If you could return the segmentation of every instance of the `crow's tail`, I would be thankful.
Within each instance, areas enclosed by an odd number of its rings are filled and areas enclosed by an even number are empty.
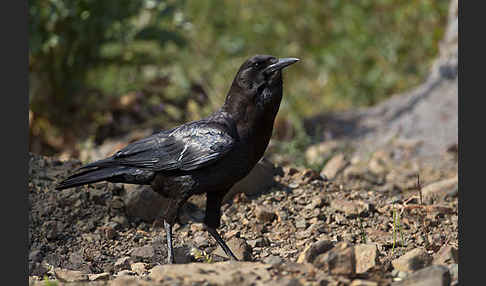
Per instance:
[[[118,176],[122,176],[125,172],[126,167],[118,166],[112,166],[114,167],[101,168],[88,170],[78,173],[72,175],[61,182],[56,186],[56,189],[59,190],[84,185],[86,184],[109,180]]]
[[[59,183],[55,188],[58,190],[69,188],[102,181],[106,181],[114,183],[144,184],[149,184],[156,174],[153,171],[144,169],[135,168],[127,166],[121,166],[107,166],[94,168],[76,173]],[[86,167],[83,167],[79,169],[80,171]]]

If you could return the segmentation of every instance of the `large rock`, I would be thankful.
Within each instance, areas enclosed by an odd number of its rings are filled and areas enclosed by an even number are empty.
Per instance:
[[[420,270],[408,276],[404,280],[391,284],[394,286],[449,286],[451,282],[451,279],[449,271],[447,267],[440,265],[434,265]]]
[[[444,199],[449,196],[453,196],[457,195],[458,189],[458,178],[456,175],[455,177],[448,179],[432,183],[428,185],[422,189],[422,194],[424,203],[431,204],[435,202],[440,201]]]
[[[392,261],[392,264],[394,268],[400,271],[409,272],[413,272],[423,268],[430,265],[432,261],[432,257],[422,248],[415,248],[402,256]]]
[[[273,266],[260,263],[244,262],[227,261],[225,262],[219,262],[210,264],[206,263],[193,263],[181,265],[176,264],[172,265],[162,265],[151,268],[149,276],[153,281],[158,282],[171,281],[173,285],[178,284],[176,281],[184,282],[184,285],[202,284],[217,285],[229,285],[238,282],[238,285],[252,285],[252,283],[260,282],[256,285],[264,285],[265,281],[270,281],[271,277],[268,269]]]
[[[434,256],[433,264],[447,265],[450,264],[454,263],[458,263],[458,249],[450,245],[445,245],[441,247],[441,248]]]
[[[138,217],[145,221],[150,222],[157,218],[161,211],[168,207],[168,201],[158,194],[153,191],[149,186],[125,185],[127,191],[124,195],[123,199],[125,206],[126,213],[130,216]]]
[[[339,242],[330,250],[324,253],[317,256],[313,262],[314,266],[326,272],[331,275],[346,275],[353,276],[356,272],[356,263],[355,254],[353,246],[345,242]]]
[[[57,268],[55,269],[54,270],[54,274],[58,280],[62,281],[63,282],[71,282],[88,281],[88,274],[79,271],[64,269]]]
[[[321,176],[326,177],[329,179],[333,179],[341,172],[350,164],[349,160],[346,158],[344,154],[341,153],[336,155],[329,160],[321,171]]]
[[[443,163],[443,156],[451,146],[458,145],[458,0],[453,0],[450,5],[449,21],[444,38],[440,43],[439,56],[434,62],[429,75],[422,84],[404,93],[397,94],[373,107],[334,113],[327,112],[306,120],[305,125],[311,135],[324,138],[332,138],[341,142],[352,141],[352,145],[359,154],[365,155],[389,145],[392,141],[404,139],[422,142],[412,151],[419,156],[430,156],[430,164]],[[326,126],[322,132],[321,126]]]
[[[247,244],[245,240],[241,238],[234,237],[228,241],[227,242],[228,247],[232,250],[233,253],[238,259],[243,261],[247,261],[251,260],[252,249],[251,249],[250,245]],[[213,254],[223,257],[227,257],[222,248],[218,245],[218,247],[214,252]]]
[[[377,262],[378,253],[377,244],[361,244],[354,246],[356,263],[356,273],[359,274],[364,273],[375,266],[376,266]]]
[[[271,162],[264,158],[262,158],[255,166],[246,177],[241,180],[235,184],[225,196],[222,202],[227,202],[231,200],[236,194],[240,193],[244,193],[247,195],[252,195],[264,192],[271,186],[275,183],[273,178],[276,173],[276,168]]]

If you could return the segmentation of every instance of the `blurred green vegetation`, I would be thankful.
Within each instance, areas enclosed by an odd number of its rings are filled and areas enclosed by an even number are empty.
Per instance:
[[[30,76],[31,143],[38,142],[33,151],[48,154],[58,152],[93,134],[100,134],[101,126],[117,123],[114,108],[123,96],[131,95],[131,114],[137,113],[138,118],[132,122],[134,128],[143,123],[160,128],[168,128],[183,121],[197,119],[210,113],[220,106],[239,65],[247,58],[258,53],[271,54],[282,57],[298,57],[302,61],[284,73],[284,99],[278,116],[295,130],[293,134],[276,138],[297,138],[298,142],[287,144],[290,149],[301,150],[312,141],[304,133],[301,119],[327,111],[373,105],[389,96],[417,85],[423,81],[438,50],[438,43],[445,29],[449,0],[365,0],[361,1],[317,0],[264,1],[248,0],[233,1],[217,0],[209,1],[97,0],[34,0],[29,2],[30,30],[29,62]],[[131,128],[122,125],[122,133]],[[112,133],[99,136],[101,141]]]

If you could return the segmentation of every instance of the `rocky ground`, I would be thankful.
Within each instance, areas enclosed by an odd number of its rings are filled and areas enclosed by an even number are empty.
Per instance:
[[[43,279],[54,280],[60,285],[70,281],[83,285],[224,285],[231,283],[237,285],[371,285],[414,285],[417,280],[428,281],[425,285],[457,285],[458,217],[457,153],[450,152],[443,155],[441,168],[429,168],[427,162],[411,157],[410,146],[398,145],[374,152],[366,157],[336,152],[320,173],[307,169],[289,166],[274,167],[266,161],[260,163],[252,176],[270,178],[271,183],[256,179],[251,180],[237,190],[245,192],[229,197],[223,207],[221,234],[238,257],[245,262],[230,262],[201,224],[205,200],[204,196],[194,198],[186,205],[174,230],[177,265],[166,265],[166,241],[161,228],[153,221],[165,202],[148,188],[128,185],[103,183],[59,191],[53,189],[55,182],[79,165],[79,161],[63,161],[31,154],[29,168],[29,261],[30,285],[46,285]]]
[[[248,177],[234,187],[225,199],[220,232],[241,262],[230,262],[201,224],[204,214],[205,196],[194,197],[184,206],[174,230],[176,265],[167,265],[166,237],[155,219],[166,202],[147,187],[102,183],[59,191],[54,190],[54,184],[82,164],[75,160],[61,160],[30,154],[29,171],[29,285],[353,285],[458,285],[458,250],[457,75],[457,1],[451,1],[450,23],[437,60],[427,81],[416,89],[369,110],[352,112],[326,122],[326,128],[341,136],[323,136],[324,142],[309,147],[304,155],[309,165],[325,167],[319,172],[296,166],[282,158],[286,154],[273,154],[272,163],[262,160]],[[128,138],[110,141],[80,156],[83,160],[94,160],[108,155],[128,142],[149,134],[133,134]]]

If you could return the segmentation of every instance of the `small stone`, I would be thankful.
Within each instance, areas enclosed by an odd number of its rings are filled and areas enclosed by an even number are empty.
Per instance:
[[[299,187],[299,184],[294,182],[291,183],[287,186],[292,189],[295,189]]]
[[[285,221],[287,220],[289,215],[288,214],[286,211],[282,210],[281,210],[277,212],[277,221],[280,222]]]
[[[227,242],[228,247],[232,250],[233,254],[240,260],[244,261],[248,261],[251,260],[251,256],[252,250],[250,246],[248,245],[244,239],[234,237],[228,241]],[[218,244],[218,248],[213,252],[213,254],[218,255],[222,257],[227,257],[227,256],[221,247]]]
[[[314,197],[312,200],[309,208],[311,209],[320,208],[324,205],[324,202],[322,198],[320,197]]]
[[[447,197],[457,195],[458,185],[458,177],[456,176],[453,178],[436,182],[428,185],[422,189],[422,194],[424,203],[431,204],[435,202],[440,201]]]
[[[104,280],[108,280],[110,276],[110,274],[106,272],[98,274],[88,274],[88,279],[91,281],[97,281]]]
[[[135,258],[136,259],[143,259],[150,258],[154,257],[155,253],[153,246],[149,245],[145,245],[145,246],[134,248],[131,253],[131,257]]]
[[[446,265],[454,263],[458,263],[458,250],[454,247],[450,245],[443,245],[440,250],[434,255],[433,264],[437,264]]]
[[[109,226],[104,226],[99,229],[101,229],[103,234],[106,238],[111,240],[117,236],[117,232],[113,227]]]
[[[135,273],[133,271],[129,270],[121,270],[123,271],[119,271],[116,275],[117,276],[133,276]]]
[[[433,265],[417,271],[409,275],[404,279],[398,282],[391,284],[394,286],[436,286],[450,285],[451,281],[450,273],[448,268],[442,265]]]
[[[137,262],[130,265],[131,270],[139,275],[141,275],[145,273],[146,272],[146,268],[145,266],[146,264],[141,262]]]
[[[331,275],[355,275],[355,264],[356,262],[354,254],[354,249],[349,243],[343,242],[338,242],[335,247],[328,251],[316,257],[313,263],[314,266],[326,272]]]
[[[296,228],[302,229],[307,227],[308,225],[308,224],[305,219],[299,219],[295,221],[295,224]]]
[[[80,271],[77,271],[65,269],[56,268],[55,270],[54,268],[54,274],[57,279],[63,282],[73,282],[86,281],[88,280],[88,276],[87,274]]]
[[[432,259],[423,248],[417,248],[408,252],[402,256],[392,261],[393,267],[398,270],[408,272],[413,272],[417,270],[421,269],[431,264]]]
[[[284,261],[283,260],[281,257],[275,255],[271,255],[267,257],[263,260],[264,263],[273,265],[280,264]]]
[[[341,154],[336,155],[329,160],[326,164],[324,168],[322,169],[321,174],[332,180],[333,179],[342,171],[349,165],[349,161],[345,158],[344,154],[340,153]]]
[[[297,263],[303,263],[307,262],[309,263],[313,263],[313,262],[317,256],[333,248],[333,244],[331,241],[327,240],[322,240],[317,242],[316,242],[307,246],[302,252],[299,256],[297,260]]]
[[[354,246],[356,262],[356,273],[359,274],[364,273],[373,267],[377,264],[378,249],[376,244],[361,244]]]
[[[343,212],[348,218],[353,218],[364,214],[369,212],[370,208],[370,205],[361,201],[352,201],[340,199],[336,199],[331,201],[330,206],[333,209],[339,212]]]
[[[59,233],[58,232],[58,225],[56,221],[48,221],[44,224],[44,228],[46,231],[46,235],[47,239],[52,240],[57,238]]]
[[[130,268],[130,257],[126,256],[128,257],[123,257],[118,259],[115,263],[114,265],[115,269],[115,271],[118,271],[128,269]]]
[[[351,282],[350,286],[378,286],[378,284],[377,282],[364,280],[358,279],[356,279]]]
[[[262,222],[263,223],[268,223],[273,221],[276,217],[276,216],[275,212],[270,210],[265,207],[261,206],[257,206],[255,209],[255,215],[258,221]]]

